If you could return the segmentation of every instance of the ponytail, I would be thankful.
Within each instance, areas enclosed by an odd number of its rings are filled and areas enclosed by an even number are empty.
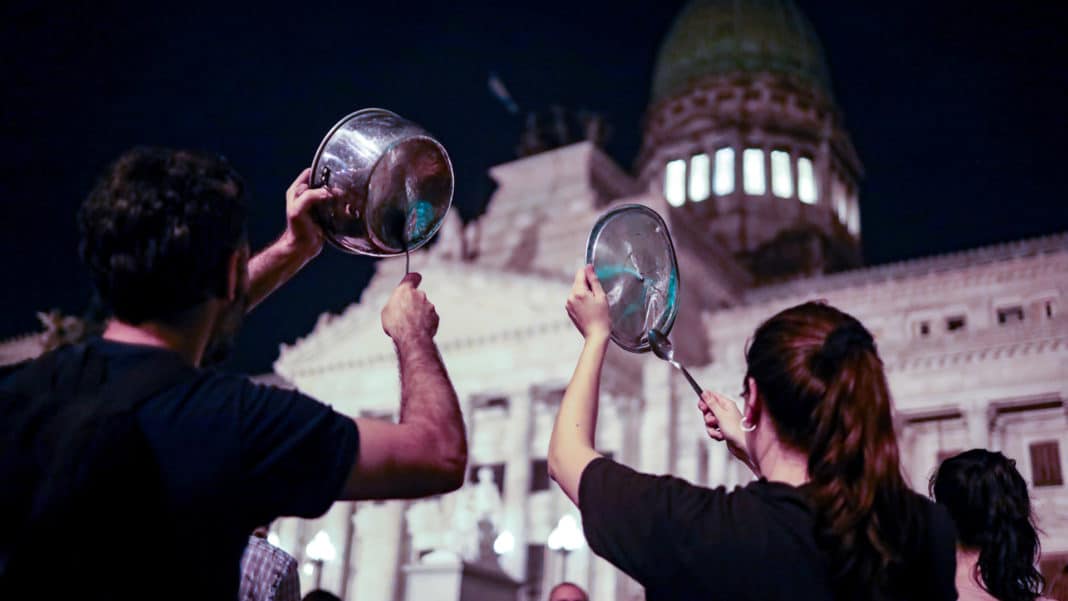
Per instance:
[[[1040,549],[1037,530],[1034,525],[1026,482],[1016,469],[1013,461],[1003,454],[975,448],[945,460],[932,478],[930,489],[937,501],[947,507],[955,522],[962,547],[979,552],[977,581],[993,596],[1002,601],[1035,601],[1044,585],[1044,579],[1034,565]]]
[[[897,589],[908,584],[888,581],[894,567],[904,562],[904,547],[913,529],[912,497],[902,475],[891,413],[891,399],[882,366],[872,336],[858,320],[825,304],[808,303],[781,312],[759,327],[747,354],[749,374],[756,382],[782,442],[806,454],[809,477],[808,497],[815,513],[817,542],[830,561],[833,585],[838,599],[866,598],[873,589]]]
[[[890,399],[882,367],[870,335],[857,323],[840,327],[831,333],[821,352],[816,355],[817,370],[828,384],[823,400],[815,409],[813,436],[810,443],[808,465],[812,492],[810,497],[817,511],[817,537],[823,548],[829,550],[838,587],[843,593],[857,591],[877,582],[891,564],[902,561],[898,546],[881,525],[894,520],[897,501],[905,497],[907,488],[900,473],[899,455],[890,412]],[[834,352],[835,337],[852,337],[840,351]]]

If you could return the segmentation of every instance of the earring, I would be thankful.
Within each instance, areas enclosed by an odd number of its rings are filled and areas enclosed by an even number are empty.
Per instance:
[[[748,424],[746,420],[748,416],[743,416],[741,420],[741,430],[744,432],[753,432],[756,428],[756,424]]]

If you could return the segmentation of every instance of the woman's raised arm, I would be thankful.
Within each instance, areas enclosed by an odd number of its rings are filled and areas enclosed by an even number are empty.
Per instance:
[[[587,465],[600,455],[594,448],[600,377],[611,329],[607,298],[592,266],[588,265],[576,273],[574,285],[567,302],[567,312],[575,325],[585,338],[585,343],[574,373],[562,399],[551,437],[548,458],[549,476],[556,481],[571,500],[577,505],[580,478]]]

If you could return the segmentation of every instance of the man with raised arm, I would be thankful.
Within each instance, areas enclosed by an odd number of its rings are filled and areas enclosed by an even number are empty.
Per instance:
[[[142,147],[119,157],[83,204],[79,216],[82,257],[113,316],[101,338],[56,350],[0,379],[0,562],[0,599],[29,586],[53,591],[56,598],[162,599],[236,599],[239,562],[249,531],[280,516],[319,517],[336,500],[408,498],[448,492],[463,484],[467,449],[457,398],[434,342],[439,317],[419,287],[420,275],[410,273],[396,288],[382,312],[382,327],[394,342],[400,366],[402,396],[399,423],[349,418],[300,393],[251,383],[246,378],[204,367],[229,349],[244,315],[322,251],[323,234],[311,218],[312,206],[333,197],[332,190],[308,188],[309,170],[303,171],[286,193],[286,228],[278,240],[250,259],[241,179],[224,159],[201,153]]]

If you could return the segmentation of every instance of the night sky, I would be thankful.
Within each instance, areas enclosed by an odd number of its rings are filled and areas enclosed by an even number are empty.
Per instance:
[[[656,50],[683,1],[542,1],[538,2],[455,2],[347,3],[336,9],[318,3],[261,3],[233,9],[220,2],[162,8],[151,2],[62,8],[62,4],[17,2],[0,9],[2,153],[0,183],[4,203],[0,339],[37,329],[35,311],[54,307],[77,315],[85,309],[91,286],[76,256],[75,211],[100,171],[123,150],[138,143],[196,148],[224,153],[246,178],[252,210],[250,228],[254,248],[270,242],[283,228],[284,187],[309,163],[323,134],[342,116],[362,106],[383,106],[426,126],[449,148],[457,173],[455,205],[466,221],[480,214],[493,188],[485,169],[513,158],[521,124],[487,92],[487,73],[496,71],[524,110],[543,110],[553,103],[603,113],[615,131],[607,149],[626,170],[633,168]],[[1068,230],[1068,205],[1064,192],[1068,168],[1068,57],[1064,40],[1068,10],[1062,2],[799,1],[824,43],[836,95],[866,171],[860,194],[865,258],[875,264]],[[249,317],[231,368],[254,372],[268,371],[280,344],[307,333],[321,311],[337,312],[356,299],[371,271],[373,261],[329,249]]]

